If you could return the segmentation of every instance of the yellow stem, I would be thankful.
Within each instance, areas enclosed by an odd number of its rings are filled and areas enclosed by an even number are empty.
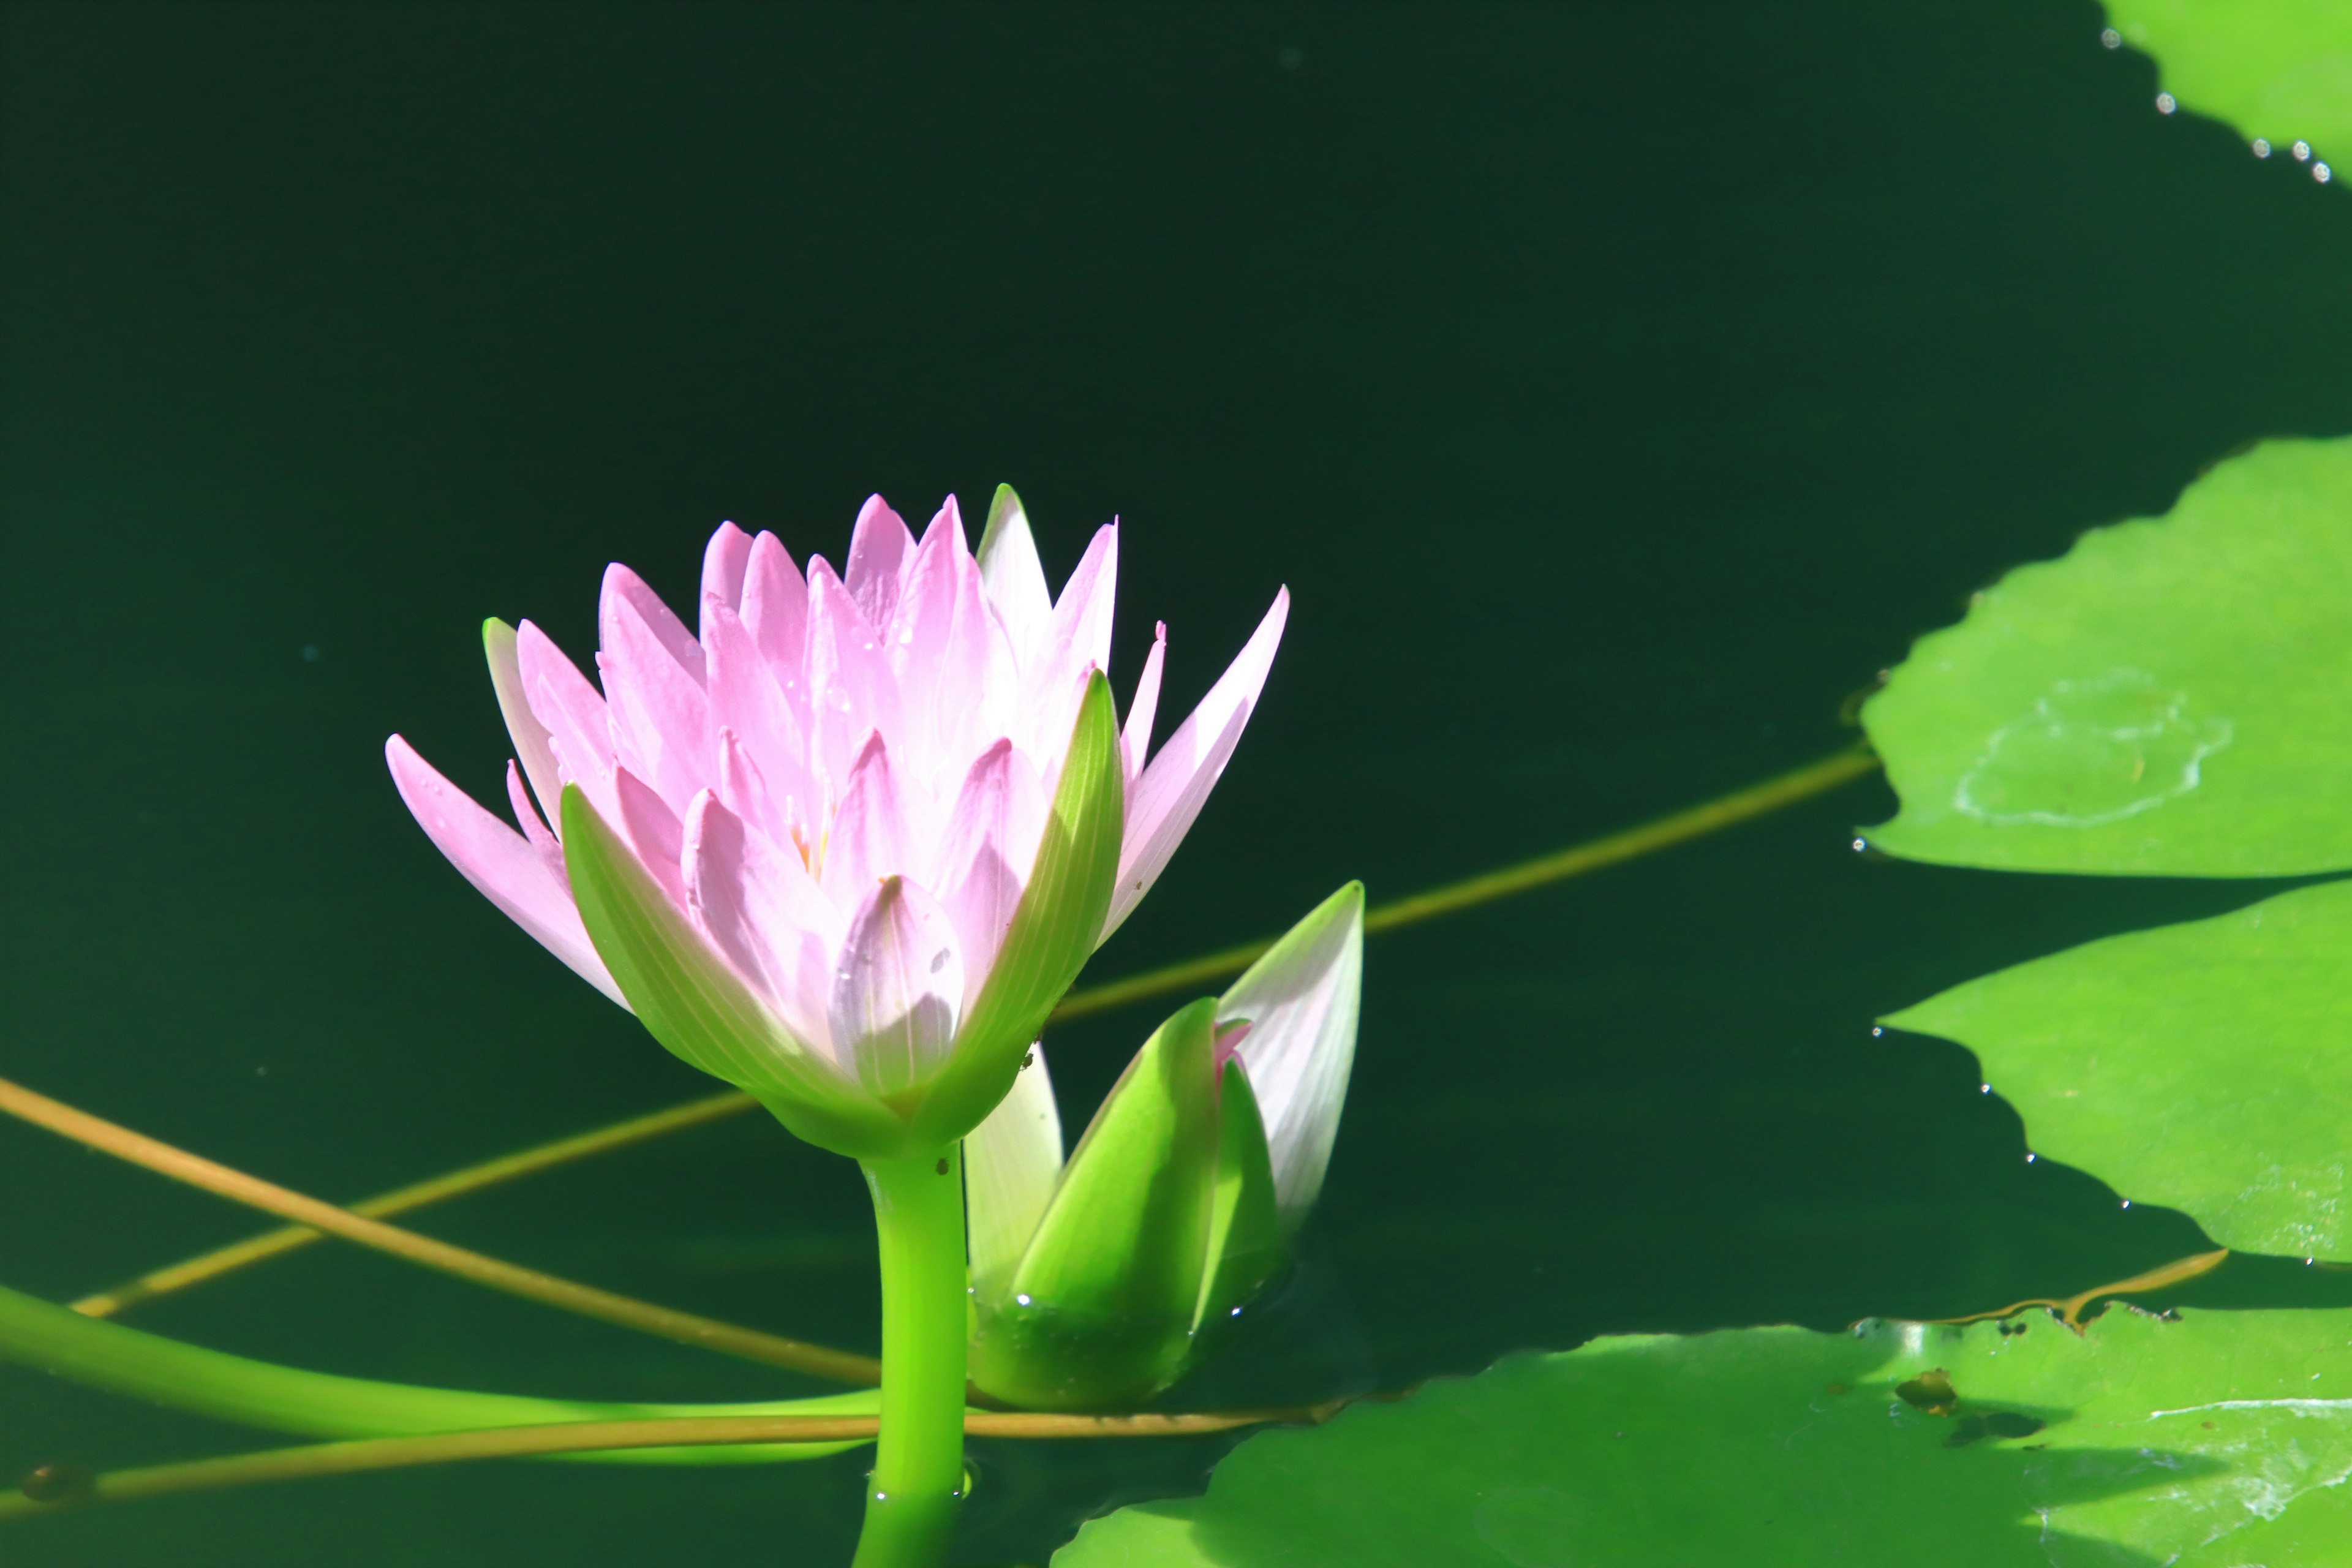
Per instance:
[[[2123,1280],[2095,1288],[2066,1299],[2028,1299],[1997,1310],[1929,1321],[1955,1325],[2006,1318],[2030,1308],[2043,1307],[2058,1312],[2063,1321],[2079,1334],[2082,1331],[2082,1314],[2095,1300],[2153,1291],[2198,1279],[2218,1268],[2230,1257],[2229,1249],[2223,1248],[2182,1258]]]
[[[0,1110],[130,1163],[310,1228],[502,1291],[627,1328],[760,1363],[867,1385],[879,1382],[880,1365],[872,1358],[771,1334],[646,1302],[519,1266],[367,1218],[142,1135],[1,1079]]]
[[[696,1417],[573,1423],[317,1444],[104,1473],[77,1483],[69,1475],[55,1475],[47,1501],[23,1495],[0,1495],[0,1521],[89,1504],[126,1501],[175,1493],[442,1463],[662,1447],[856,1440],[876,1436],[880,1421],[870,1416]],[[1209,1434],[1270,1423],[1321,1424],[1349,1402],[1334,1399],[1318,1405],[1221,1412],[1096,1415],[976,1412],[966,1415],[963,1429],[969,1436],[1031,1439],[1166,1437]]]
[[[735,1115],[756,1107],[757,1102],[738,1091],[727,1091],[495,1159],[349,1205],[348,1212],[366,1218],[385,1219],[579,1160]],[[107,1318],[155,1298],[181,1290],[325,1239],[325,1233],[303,1224],[266,1232],[143,1275],[70,1303],[73,1310],[91,1317]]]

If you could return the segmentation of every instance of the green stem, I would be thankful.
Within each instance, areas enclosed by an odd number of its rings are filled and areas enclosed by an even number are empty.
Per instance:
[[[945,1556],[964,1485],[962,1452],[968,1322],[965,1237],[960,1144],[913,1159],[862,1163],[875,1206],[880,1247],[883,1327],[881,1427],[854,1568],[931,1568]]]

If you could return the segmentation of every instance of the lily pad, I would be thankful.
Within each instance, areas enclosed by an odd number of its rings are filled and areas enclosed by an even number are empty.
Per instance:
[[[2352,440],[2271,442],[2218,466],[2189,487],[2165,519],[2132,521],[2086,533],[2063,559],[2019,568],[1977,598],[1960,625],[1924,637],[1862,714],[1903,806],[1895,819],[1865,832],[1872,846],[1913,859],[2005,869],[2116,874],[2241,877],[2301,874],[2352,868],[2352,813],[2313,809],[2352,794],[2352,725],[2344,722],[2352,674]]]
[[[2116,1310],[2077,1336],[2045,1316],[1959,1329],[1881,1322],[1841,1335],[1783,1328],[1600,1341],[1572,1352],[1510,1358],[1473,1380],[1436,1384],[1397,1405],[1358,1405],[1321,1429],[1267,1432],[1236,1448],[1213,1475],[1205,1497],[1134,1506],[1091,1523],[1054,1559],[1057,1568],[1261,1568],[1328,1563],[1368,1568],[1661,1568],[1706,1563],[1753,1568],[2148,1568],[2315,1567],[2352,1559],[2352,1311],[2200,1312],[2177,1321]],[[1899,1388],[1939,1371],[1955,1397],[1940,1415],[1899,1395]]]
[[[2260,137],[2282,150],[2303,139],[2324,154],[2352,158],[2352,10],[2338,0],[2112,0],[2108,14],[2122,38],[2158,58],[2164,88],[2184,107],[2227,121],[2250,139]]]
[[[2281,895],[2220,917],[2105,939],[1967,983],[1886,1019],[1895,1026],[1957,1040],[1977,1052],[1985,1079],[2021,1112],[2033,1150],[2096,1173],[2127,1197],[2185,1210],[2221,1244],[2240,1250],[2329,1258],[2352,1256],[2352,1194],[2346,1191],[2352,1132],[2352,986],[2346,984],[2346,955],[2352,952],[2352,882],[2333,882]]]

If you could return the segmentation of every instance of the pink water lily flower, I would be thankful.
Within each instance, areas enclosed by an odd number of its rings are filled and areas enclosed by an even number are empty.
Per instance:
[[[1147,762],[1167,644],[1160,626],[1118,728],[1107,686],[1118,534],[1106,524],[1056,597],[1052,597],[1019,500],[1003,488],[975,554],[951,497],[919,541],[877,496],[859,513],[843,571],[813,555],[802,570],[774,536],[721,525],[705,551],[698,631],[691,631],[625,566],[606,572],[593,684],[532,623],[484,629],[493,682],[518,757],[507,768],[511,828],[453,787],[395,734],[386,752],[401,795],[433,840],[474,886],[570,967],[639,1016],[679,1057],[755,1094],[803,1137],[866,1159],[941,1145],[966,1131],[1003,1097],[1027,1046],[1090,952],[1125,919],[1164,868],[1233,752],[1265,679],[1287,612],[1286,591],[1199,707]]]

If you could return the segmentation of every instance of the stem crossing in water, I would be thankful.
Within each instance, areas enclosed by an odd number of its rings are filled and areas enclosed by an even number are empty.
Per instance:
[[[944,1558],[962,1494],[968,1307],[961,1145],[909,1159],[862,1162],[875,1207],[879,1239],[883,1317],[881,1431],[854,1568],[930,1568]]]

